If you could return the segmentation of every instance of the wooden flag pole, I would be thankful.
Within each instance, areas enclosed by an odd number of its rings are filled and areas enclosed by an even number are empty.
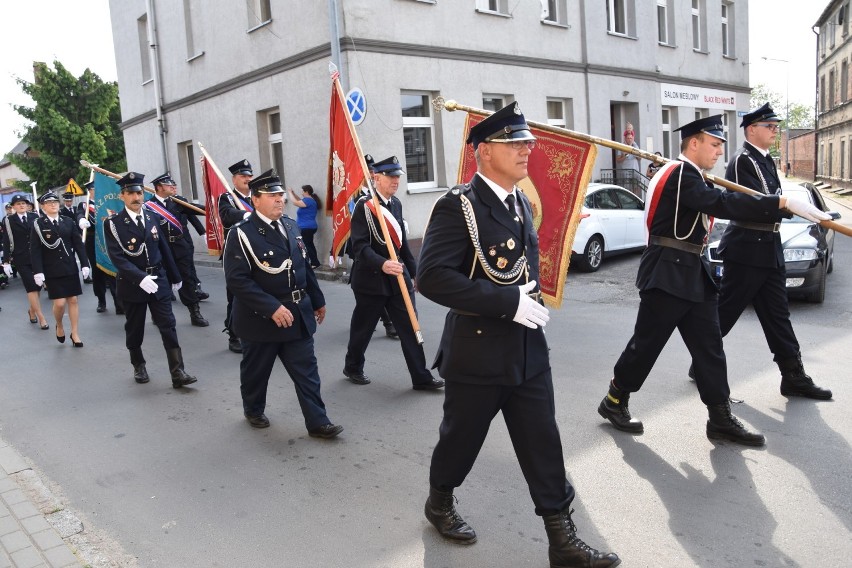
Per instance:
[[[654,162],[661,165],[674,161],[667,158],[624,144],[607,139],[538,122],[527,120],[528,125],[538,129],[607,147],[634,155],[640,158]],[[488,116],[494,112],[459,104],[453,100],[446,100],[441,97],[437,97],[431,102],[436,111],[445,110],[452,112],[457,110],[482,116]],[[756,196],[764,196],[764,194],[706,172],[702,172],[704,179],[730,190]],[[819,225],[845,235],[852,237],[852,227],[847,227],[834,221],[820,221]]]
[[[88,218],[89,214],[90,198],[89,196],[90,194],[88,190],[86,192],[86,197],[84,207],[84,218]],[[86,241],[88,226],[82,230],[82,241],[85,242]],[[90,177],[87,183],[91,183],[94,179],[94,170],[90,168]],[[99,165],[95,164],[93,165],[97,167]]]
[[[241,197],[226,179],[206,150],[201,142],[199,140],[198,145],[203,155],[210,164],[215,173],[225,188],[231,193],[238,208],[246,212],[247,210],[242,201]]]
[[[84,167],[111,177],[114,179],[121,179],[122,176],[101,168],[94,164],[92,164],[85,160],[80,160],[80,164]],[[176,199],[172,200],[186,208],[201,214],[202,215],[206,215],[206,211],[190,203]],[[155,195],[155,191],[151,188],[143,185],[143,189],[148,192]]]
[[[371,191],[371,199],[373,203],[382,233],[391,261],[399,262],[382,213],[382,207],[371,181],[367,175],[368,185]],[[403,274],[397,274],[397,281],[418,343],[423,344],[424,340],[417,316],[412,303]],[[355,145],[363,172],[369,172],[362,149],[349,113],[345,111],[344,113]],[[332,74],[334,87],[341,102],[346,100],[339,82],[336,65],[329,63],[329,70]]]

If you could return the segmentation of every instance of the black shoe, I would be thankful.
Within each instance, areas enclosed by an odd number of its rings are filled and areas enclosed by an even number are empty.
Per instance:
[[[393,339],[399,339],[399,337],[394,325],[390,324],[385,326],[386,334],[387,337]]]
[[[209,293],[206,292],[202,289],[200,284],[198,284],[195,291],[196,295],[199,300],[205,300],[209,299]]]
[[[353,372],[345,369],[343,371],[344,376],[348,379],[353,383],[359,385],[363,385],[370,384],[370,380],[367,376],[362,373]]]
[[[750,432],[731,412],[730,401],[724,403],[715,405],[708,405],[709,417],[706,426],[706,433],[709,440],[724,440],[750,446],[761,446],[765,445],[765,439],[763,435],[758,432]]]
[[[430,493],[425,505],[425,517],[438,531],[441,536],[459,544],[473,544],[477,541],[476,533],[464,519],[459,515],[454,506],[454,497],[451,491],[444,491],[430,487]]]
[[[228,341],[228,346],[229,350],[235,353],[242,353],[243,349],[239,338],[235,337],[230,337]]]
[[[832,398],[832,393],[829,389],[825,389],[815,385],[813,380],[805,371],[799,355],[795,358],[777,363],[782,375],[780,390],[781,394],[786,397],[792,397],[796,396],[820,400],[828,400]]]
[[[309,430],[309,436],[314,437],[328,439],[333,438],[340,434],[345,429],[341,426],[328,423],[313,430]]]
[[[92,278],[88,277],[90,278],[86,278],[82,281],[86,284],[91,284],[93,282]]]
[[[628,404],[630,393],[622,391],[616,387],[611,382],[608,394],[602,400],[598,408],[598,412],[603,418],[608,420],[616,429],[630,433],[639,434],[643,433],[644,429],[642,422],[631,417]]]
[[[97,313],[102,313],[106,312],[106,305],[104,301],[99,301],[96,310]]]
[[[200,304],[196,303],[189,306],[188,307],[189,312],[191,321],[191,325],[199,327],[205,327],[209,326],[209,322],[204,318],[200,311],[199,305]]]
[[[438,389],[443,388],[445,384],[443,379],[433,377],[430,382],[424,383],[418,383],[413,385],[413,390],[434,390]]]
[[[615,553],[607,553],[601,552],[589,546],[576,535],[577,529],[571,518],[572,511],[564,511],[554,515],[542,516],[549,541],[549,559],[551,568],[612,568],[619,565],[621,561]]]
[[[124,315],[125,313],[124,309],[120,305],[116,305],[115,308],[115,314],[118,315]]]
[[[245,417],[252,427],[257,428],[266,428],[270,426],[270,422],[267,417],[263,414],[256,416],[252,416],[245,413]]]
[[[150,379],[145,366],[145,363],[141,363],[139,364],[134,364],[134,379],[136,382],[141,384],[148,383]]]
[[[691,364],[688,370],[688,376],[690,380],[694,382],[696,379],[694,368],[694,364]]]

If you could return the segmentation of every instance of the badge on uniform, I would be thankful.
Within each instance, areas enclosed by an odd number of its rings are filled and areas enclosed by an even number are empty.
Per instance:
[[[489,249],[488,254],[493,257],[494,256],[496,255],[496,246],[492,245]]]
[[[497,259],[497,263],[496,263],[498,268],[503,269],[507,266],[508,262],[508,260],[504,257],[500,257]]]
[[[153,226],[151,229],[151,233],[154,239],[157,240],[158,240],[159,237],[158,232],[156,226]]]
[[[516,244],[514,240],[510,238],[507,242],[506,245],[509,250],[514,250]]]

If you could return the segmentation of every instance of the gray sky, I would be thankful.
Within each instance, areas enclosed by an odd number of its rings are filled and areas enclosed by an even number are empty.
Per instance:
[[[14,77],[32,80],[32,62],[59,60],[77,77],[88,67],[106,81],[116,80],[116,73],[108,4],[108,0],[0,0],[0,21],[4,22],[3,33],[4,44],[0,65],[0,155],[11,150],[19,140],[15,131],[22,129],[23,121],[11,108],[12,104],[32,104],[21,91]],[[790,101],[813,104],[815,89],[815,60],[816,36],[810,28],[828,4],[827,0],[749,0],[750,47],[748,61],[741,55],[744,64],[750,65],[750,85],[765,83],[784,98],[789,88]],[[764,61],[762,57],[786,60],[790,63]]]

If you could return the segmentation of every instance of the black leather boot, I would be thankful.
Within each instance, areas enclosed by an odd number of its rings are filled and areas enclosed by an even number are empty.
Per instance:
[[[706,427],[707,437],[712,440],[726,440],[745,445],[754,446],[762,446],[766,443],[764,436],[758,432],[750,432],[737,418],[732,415],[730,401],[727,401],[721,404],[708,405],[709,417]]]
[[[576,536],[576,527],[571,518],[572,511],[564,511],[554,515],[543,516],[549,543],[549,559],[551,568],[608,568],[618,566],[621,562],[618,556],[614,553],[604,553],[590,547]]]
[[[130,357],[134,370],[134,380],[140,384],[149,382],[149,376],[146,369],[144,356],[141,349],[130,349]]]
[[[442,536],[459,544],[474,544],[477,538],[474,530],[463,520],[454,507],[454,497],[451,491],[444,491],[430,487],[430,493],[425,505],[425,515],[427,519],[438,531]]]
[[[197,378],[186,373],[184,369],[181,348],[166,349],[168,363],[174,389],[179,388],[196,382]]]
[[[622,431],[639,434],[643,433],[644,429],[642,422],[632,418],[628,406],[630,393],[618,389],[611,380],[608,393],[599,405],[598,412],[602,417],[610,421],[615,428]]]
[[[195,303],[187,306],[190,314],[191,322],[192,326],[205,327],[209,326],[209,322],[201,315],[199,304]]]
[[[815,385],[811,377],[807,375],[803,367],[800,354],[794,358],[777,362],[782,378],[780,388],[781,395],[788,397],[795,396],[810,398],[820,400],[827,400],[832,398],[832,393],[829,389],[824,389]]]

